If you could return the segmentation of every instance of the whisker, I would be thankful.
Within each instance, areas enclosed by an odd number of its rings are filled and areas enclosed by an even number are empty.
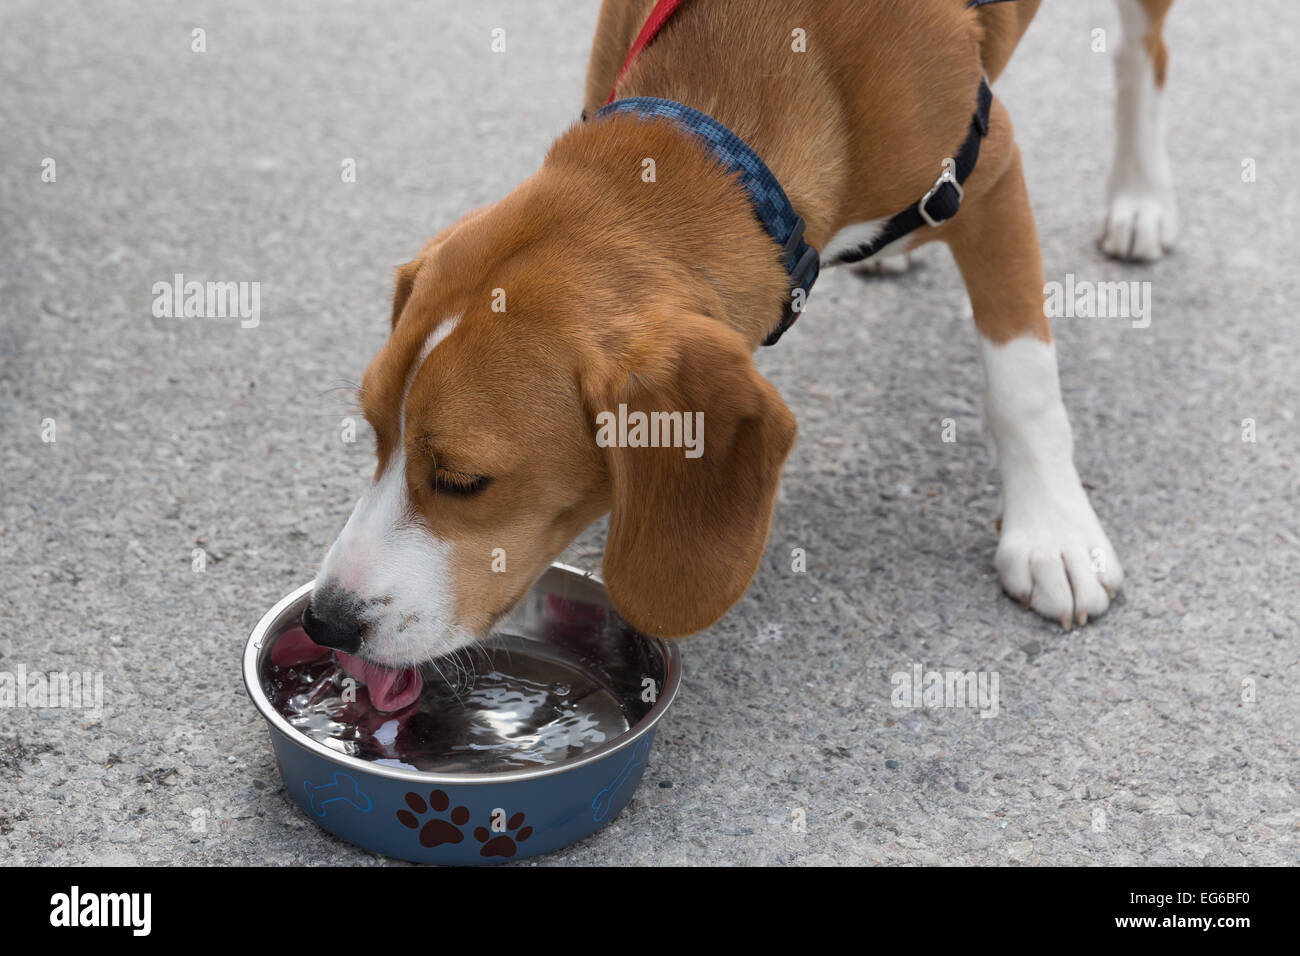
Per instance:
[[[494,665],[494,661],[491,654],[486,646],[481,642],[476,641],[472,646],[470,644],[471,652],[476,651],[481,656],[484,667],[491,669]]]
[[[338,380],[334,384],[319,390],[317,394],[319,398],[334,397],[340,397],[338,393],[346,393],[345,400],[337,403],[341,406],[346,408],[348,412],[357,416],[364,416],[364,405],[365,389],[360,384],[344,379]]]
[[[450,686],[446,677],[442,670],[438,665],[437,659],[432,659],[428,662],[438,674],[441,681],[444,685]],[[453,695],[455,694],[454,687],[453,689]]]
[[[341,391],[350,391],[356,396],[358,400],[364,397],[365,391],[361,384],[346,379],[338,380],[333,384],[318,391],[318,395],[325,395],[329,393]]]
[[[457,686],[469,686],[469,682],[464,668],[459,659],[459,649],[451,652],[447,657],[455,669],[457,676]]]

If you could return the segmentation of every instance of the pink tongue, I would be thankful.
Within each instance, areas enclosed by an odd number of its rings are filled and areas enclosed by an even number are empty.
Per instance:
[[[400,670],[379,666],[340,651],[335,651],[336,658],[346,673],[366,686],[373,707],[380,712],[394,712],[405,708],[417,699],[422,689],[422,678],[417,668],[408,668]]]

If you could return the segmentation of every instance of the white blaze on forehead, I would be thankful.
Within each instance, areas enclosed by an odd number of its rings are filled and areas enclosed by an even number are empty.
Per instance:
[[[378,663],[396,665],[427,660],[468,643],[453,622],[454,610],[449,581],[450,545],[434,536],[412,509],[407,482],[404,442],[400,438],[382,473],[361,496],[341,533],[328,551],[317,578],[318,586],[334,581],[366,606],[364,620],[370,625],[363,650],[366,657]],[[417,373],[433,350],[458,326],[458,315],[436,327],[429,335],[407,375],[401,401],[403,406]]]
[[[461,316],[457,315],[443,322],[434,328],[428,335],[420,351],[407,373],[399,408],[399,431],[404,434],[404,411],[407,398],[419,371],[433,350],[451,334],[459,324]]]

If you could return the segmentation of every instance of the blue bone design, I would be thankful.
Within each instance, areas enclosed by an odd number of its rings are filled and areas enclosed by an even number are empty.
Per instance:
[[[308,796],[312,812],[323,819],[326,815],[326,808],[329,803],[341,801],[349,804],[362,813],[369,812],[372,808],[371,798],[361,790],[356,780],[350,775],[341,771],[334,774],[332,782],[315,787],[310,781],[304,780],[304,789]]]

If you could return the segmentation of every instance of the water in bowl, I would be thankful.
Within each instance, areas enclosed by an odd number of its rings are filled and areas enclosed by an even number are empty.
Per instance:
[[[363,688],[354,686],[332,656],[304,665],[282,668],[268,665],[265,675],[267,697],[294,728],[336,751],[380,764],[429,772],[497,772],[540,767],[576,757],[626,732],[632,722],[619,696],[557,648],[518,638],[500,637],[474,655],[469,672],[444,677],[430,665],[423,670],[424,686],[420,697],[402,712],[387,714],[374,711]]]

